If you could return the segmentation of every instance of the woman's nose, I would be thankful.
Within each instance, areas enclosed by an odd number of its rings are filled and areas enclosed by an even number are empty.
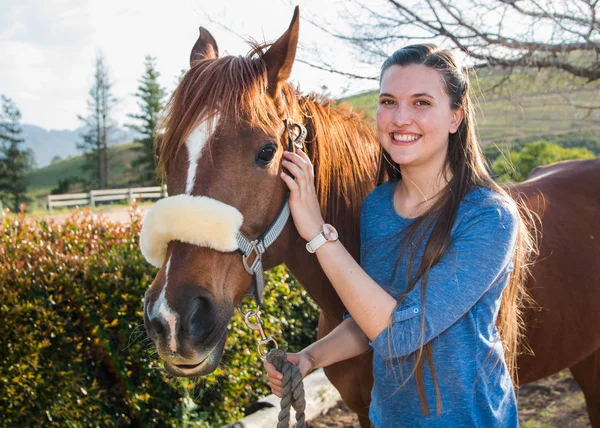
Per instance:
[[[401,127],[411,123],[412,120],[409,113],[408,109],[405,108],[401,106],[399,106],[395,109],[394,114],[392,119],[394,126]]]

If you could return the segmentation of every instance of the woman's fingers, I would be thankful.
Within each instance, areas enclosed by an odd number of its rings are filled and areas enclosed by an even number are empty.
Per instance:
[[[264,365],[270,382],[271,377],[273,379],[279,379],[279,380],[283,378],[282,374],[277,370],[273,364],[265,360]]]
[[[310,160],[306,154],[303,151],[299,150],[295,153],[291,152],[284,152],[284,156],[285,160],[289,161],[297,166],[308,175],[309,175],[313,168],[312,164]]]
[[[304,161],[312,166],[312,163],[306,152],[305,152],[302,150],[297,150],[296,153],[299,157],[303,159]]]
[[[296,164],[286,160],[282,161],[282,166],[286,168],[296,179],[297,180],[301,180],[306,176],[306,172],[302,169]]]
[[[282,389],[279,387],[275,387],[272,385],[270,385],[272,393],[277,396],[277,397],[282,398]]]
[[[283,172],[279,175],[286,184],[291,192],[292,192],[296,191],[299,187],[295,180],[287,174]]]

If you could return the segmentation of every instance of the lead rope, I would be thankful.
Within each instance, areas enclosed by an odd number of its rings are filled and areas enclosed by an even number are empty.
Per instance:
[[[296,428],[306,428],[305,415],[304,415],[306,404],[301,372],[298,367],[292,364],[287,360],[285,352],[278,349],[278,344],[272,336],[267,336],[264,330],[262,318],[260,316],[260,307],[255,310],[248,310],[245,314],[238,305],[238,311],[243,315],[246,325],[252,330],[258,331],[260,338],[257,345],[257,350],[261,359],[265,359],[274,365],[279,372],[283,374],[283,388],[279,414],[277,428],[289,428],[290,418],[290,407],[293,406],[296,412]],[[275,347],[267,353],[264,352],[269,344]]]
[[[283,381],[282,398],[280,404],[281,409],[278,416],[278,421],[277,428],[289,428],[290,424],[290,410],[293,405],[296,412],[296,428],[306,428],[305,413],[306,403],[302,375],[298,367],[287,361],[287,354],[283,351],[276,348],[270,350],[265,359],[274,365],[277,370],[283,375],[282,383]],[[294,124],[287,118],[284,122],[288,135],[288,150],[293,152],[295,148],[302,149],[302,144],[306,137],[307,131],[302,125]],[[294,129],[299,133],[293,139],[292,134]]]
[[[296,412],[296,428],[306,428],[305,413],[306,404],[301,372],[299,368],[287,360],[285,351],[277,349],[272,349],[266,357],[267,361],[273,364],[279,372],[283,374],[283,384],[281,404],[281,409],[278,416],[278,421],[277,428],[289,428],[290,424],[290,410],[292,405]]]

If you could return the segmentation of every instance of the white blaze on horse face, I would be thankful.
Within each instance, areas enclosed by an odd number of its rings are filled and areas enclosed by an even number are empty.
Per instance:
[[[163,289],[153,308],[154,316],[160,316],[167,324],[169,328],[169,348],[173,353],[177,353],[176,329],[178,318],[178,314],[171,310],[165,296],[168,283],[168,273],[170,268],[171,258],[170,256],[166,266],[165,275],[165,281]]]
[[[211,120],[205,121],[195,128],[186,141],[186,145],[188,153],[189,165],[187,175],[186,186],[185,193],[191,196],[195,183],[197,166],[200,159],[203,148],[205,147],[211,136],[209,131],[214,131],[219,120],[219,116],[217,113]]]

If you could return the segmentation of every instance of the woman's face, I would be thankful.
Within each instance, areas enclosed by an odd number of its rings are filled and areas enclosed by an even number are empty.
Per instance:
[[[393,65],[386,69],[382,76],[379,102],[376,119],[379,141],[383,148],[398,165],[410,167],[425,167],[440,170],[445,161],[450,133],[455,133],[463,117],[463,108],[452,110],[450,98],[446,93],[442,75],[433,68],[422,65],[413,65],[403,66]]]

